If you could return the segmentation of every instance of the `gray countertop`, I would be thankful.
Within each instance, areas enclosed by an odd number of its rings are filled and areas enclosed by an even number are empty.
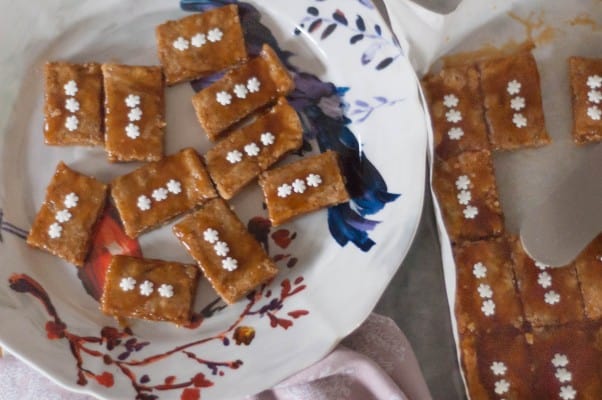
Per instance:
[[[427,183],[424,206],[420,225],[411,249],[376,307],[375,312],[391,317],[403,331],[412,345],[432,395],[433,399],[453,400],[466,398],[457,363],[456,351],[451,329],[450,316],[444,284],[439,244],[430,190]],[[438,12],[445,13],[454,9],[460,0],[414,0],[419,4]],[[383,11],[382,0],[375,0],[375,4]]]

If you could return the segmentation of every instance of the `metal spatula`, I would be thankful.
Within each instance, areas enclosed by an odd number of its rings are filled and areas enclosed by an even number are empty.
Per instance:
[[[562,266],[572,262],[582,249],[602,231],[602,144],[597,144],[592,151],[585,152],[582,161],[566,180],[560,184],[550,197],[526,215],[521,226],[521,238],[523,245],[530,256],[536,260],[552,266]]]

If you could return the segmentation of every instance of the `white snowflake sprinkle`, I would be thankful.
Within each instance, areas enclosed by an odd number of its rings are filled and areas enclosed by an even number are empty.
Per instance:
[[[228,257],[222,260],[222,267],[226,270],[231,272],[232,271],[236,270],[238,266],[238,264],[237,260],[232,258],[233,257]]]
[[[566,385],[568,386],[563,386],[560,388],[559,397],[563,399],[564,400],[574,400],[577,394],[576,390],[570,385]]]
[[[76,99],[72,97],[66,99],[65,108],[72,113],[78,112],[80,108],[80,104],[77,99]]]
[[[218,233],[215,229],[209,228],[203,232],[203,236],[204,240],[212,244],[213,244],[218,241],[219,237]]]
[[[557,353],[556,353],[553,358],[551,362],[555,368],[559,368],[567,366],[569,362],[568,358],[565,354]]]
[[[147,280],[145,280],[139,287],[140,294],[144,296],[150,296],[152,293],[154,288],[154,284],[151,282]]]
[[[125,103],[128,108],[133,108],[138,106],[139,104],[140,106],[140,96],[132,94],[129,94],[125,99]]]
[[[192,46],[199,48],[203,46],[206,42],[207,40],[206,35],[201,33],[197,33],[191,38],[191,42]]]
[[[76,207],[78,203],[79,199],[79,198],[76,193],[72,192],[66,195],[63,203],[68,209]]]
[[[311,187],[318,187],[322,182],[321,176],[316,174],[310,173],[306,178],[307,185]]]
[[[456,95],[450,94],[449,95],[445,95],[444,98],[443,103],[445,107],[449,108],[453,108],[457,106],[459,102],[459,100]]]
[[[134,289],[136,284],[136,280],[134,278],[130,277],[125,277],[120,280],[120,281],[119,285],[122,290],[126,292]]]
[[[519,93],[520,91],[522,86],[521,83],[516,80],[513,80],[509,82],[507,86],[507,91],[510,95],[514,95]]]
[[[602,87],[602,77],[598,75],[592,75],[588,77],[587,82],[587,86],[592,89],[594,89]]]
[[[510,107],[514,110],[516,111],[520,111],[521,109],[525,108],[525,98],[523,97],[518,96],[511,99]]]
[[[79,125],[79,121],[78,117],[74,115],[71,115],[67,117],[65,121],[65,126],[69,131],[73,131],[77,129]]]
[[[495,303],[490,299],[486,300],[482,303],[481,311],[487,316],[491,316],[495,314]]]
[[[536,260],[535,265],[538,269],[543,271],[549,268],[549,265],[538,261],[537,262]]]
[[[602,100],[602,92],[601,92],[598,90],[590,90],[588,93],[588,101],[593,102],[591,103],[599,104]]]
[[[560,302],[560,294],[554,291],[549,291],[545,293],[544,297],[544,301],[548,304],[552,305],[556,304]]]
[[[137,206],[140,210],[145,211],[149,210],[151,207],[151,201],[147,196],[143,195],[142,195],[138,197],[137,202]]]
[[[181,184],[179,181],[172,179],[167,182],[167,189],[170,193],[174,194],[178,195],[177,194],[181,193],[182,189],[181,188]]]
[[[478,215],[478,211],[477,207],[470,205],[468,205],[468,206],[464,208],[463,213],[465,218],[468,219],[473,219]]]
[[[527,126],[527,120],[525,116],[521,113],[514,113],[512,120],[512,121],[517,128],[523,128]]]
[[[231,102],[232,97],[228,92],[224,91],[221,91],[216,94],[216,101],[220,104],[224,106],[229,105]]]
[[[261,84],[257,77],[253,77],[248,80],[246,85],[249,92],[254,93],[259,91]]]
[[[247,97],[248,91],[245,85],[243,84],[236,84],[233,89],[233,91],[235,94],[237,98],[244,99]]]
[[[596,106],[590,106],[592,107],[588,107],[587,112],[588,118],[589,116],[592,120],[596,120],[596,121],[600,120],[602,116],[602,112],[600,108]]]
[[[162,284],[158,289],[158,291],[161,297],[168,298],[169,298],[173,297],[174,293],[174,290],[172,285],[166,284]]]
[[[447,111],[445,115],[447,121],[453,123],[457,123],[461,121],[462,119],[462,115],[459,110],[454,109],[450,109],[452,110]]]
[[[495,393],[499,395],[503,395],[509,391],[510,386],[509,382],[504,379],[502,379],[496,382],[495,383]]]
[[[556,371],[555,376],[558,380],[560,383],[564,383],[569,382],[572,380],[572,373],[565,368],[558,368]]]
[[[246,145],[245,144],[244,150],[247,155],[251,157],[255,157],[255,156],[259,155],[260,149],[258,145],[255,143],[253,142]]]
[[[72,214],[67,210],[61,210],[56,213],[55,218],[59,223],[64,223],[68,221],[72,218]]]
[[[502,376],[506,373],[507,369],[505,363],[497,361],[494,361],[491,365],[490,369],[491,369],[494,375],[498,376]]]
[[[490,285],[481,283],[477,289],[479,294],[481,298],[491,298],[493,294],[493,292],[490,286]]]
[[[139,127],[135,124],[130,122],[125,128],[126,136],[132,139],[137,139],[140,135],[140,131]]]
[[[168,190],[164,188],[158,188],[154,190],[153,189],[152,195],[151,195],[155,201],[160,202],[166,199],[167,199],[168,194]]]
[[[482,279],[486,277],[487,273],[487,268],[482,262],[478,262],[473,265],[473,275],[478,279]]]
[[[262,132],[260,139],[262,143],[264,146],[268,146],[273,144],[275,140],[275,136],[270,132],[264,132],[263,134]]]
[[[538,278],[537,282],[541,287],[546,288],[550,287],[552,284],[552,278],[550,274],[545,271],[538,274]]]
[[[240,151],[236,150],[235,150],[228,152],[226,156],[226,160],[232,164],[238,163],[238,162],[242,161],[242,157],[243,155]]]
[[[457,196],[459,204],[464,205],[468,205],[471,200],[472,196],[471,197],[471,192],[466,190],[462,190]]]
[[[460,127],[453,127],[449,129],[448,134],[449,138],[452,140],[459,140],[464,134],[464,132],[462,128]]]
[[[466,175],[462,175],[457,178],[457,179],[455,183],[458,190],[468,190],[471,183],[470,178]]]
[[[214,28],[210,30],[209,30],[207,34],[207,39],[211,42],[217,42],[221,40],[223,36],[223,32],[218,28]]]
[[[142,111],[139,107],[135,107],[130,110],[128,114],[128,119],[131,121],[137,121],[141,120],[142,115]]]
[[[277,193],[278,197],[285,198],[289,196],[292,192],[292,187],[288,184],[281,184],[277,189]]]
[[[69,80],[64,86],[64,90],[66,95],[69,96],[75,96],[78,91],[78,87],[77,83],[73,80]]]
[[[49,238],[55,239],[61,237],[62,231],[63,230],[62,226],[55,222],[56,223],[51,224],[48,230],[48,235],[51,237]]]
[[[292,184],[293,191],[300,194],[304,193],[306,189],[306,185],[304,180],[299,179],[295,179]]]
[[[184,38],[180,36],[172,43],[173,47],[180,51],[183,51],[188,49],[189,47],[189,41]]]
[[[223,257],[227,256],[230,250],[228,244],[225,242],[221,241],[217,241],[214,246],[215,251],[218,256]]]

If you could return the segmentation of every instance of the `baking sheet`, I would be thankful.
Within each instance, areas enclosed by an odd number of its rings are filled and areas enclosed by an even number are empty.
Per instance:
[[[570,2],[559,0],[463,0],[456,10],[446,15],[433,13],[407,0],[385,0],[394,31],[410,44],[410,58],[419,76],[444,64],[449,65],[475,58],[493,56],[515,51],[520,48],[534,46],[532,51],[537,61],[541,79],[543,103],[546,125],[553,143],[542,148],[494,153],[494,164],[502,208],[505,215],[507,232],[518,234],[521,221],[572,175],[577,167],[600,145],[576,146],[571,139],[572,113],[567,59],[572,55],[602,58],[602,0],[579,0]],[[445,283],[451,315],[454,316],[454,305],[456,281],[454,263],[449,238],[445,230],[436,198],[435,207],[441,244]],[[579,196],[582,177],[577,176],[566,188]],[[459,344],[456,322],[452,317],[452,324],[455,341]],[[431,134],[429,146],[431,164],[433,159],[433,139]],[[569,202],[561,207],[571,207]],[[600,171],[585,171],[592,174]]]

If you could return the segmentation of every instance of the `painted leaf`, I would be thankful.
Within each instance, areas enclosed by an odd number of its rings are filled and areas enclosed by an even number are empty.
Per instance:
[[[364,21],[362,17],[359,14],[356,19],[356,25],[358,29],[359,30],[363,32],[366,30],[366,26]]]
[[[308,30],[309,33],[313,33],[315,31],[320,27],[322,23],[322,19],[320,18],[318,18],[309,25]]]
[[[337,24],[334,23],[329,25],[324,30],[321,35],[321,39],[323,40],[325,39],[333,33],[337,27]]]
[[[376,67],[377,70],[381,70],[385,68],[390,65],[393,61],[394,59],[391,57],[387,57],[378,63]]]
[[[341,10],[337,9],[333,14],[333,19],[343,25],[347,26],[348,24],[347,18],[346,18],[344,14]]]
[[[352,45],[360,41],[364,38],[364,34],[360,34],[362,33],[354,35],[350,39],[350,44],[352,44]]]

